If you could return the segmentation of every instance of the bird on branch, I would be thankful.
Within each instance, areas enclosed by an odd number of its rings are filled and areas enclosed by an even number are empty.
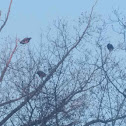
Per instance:
[[[29,38],[24,38],[21,42],[20,40],[20,44],[26,44],[30,41],[31,37]]]
[[[114,49],[113,45],[109,43],[108,45],[107,43],[107,47],[110,52]]]
[[[42,71],[37,71],[38,76],[41,78],[45,77],[47,75]]]

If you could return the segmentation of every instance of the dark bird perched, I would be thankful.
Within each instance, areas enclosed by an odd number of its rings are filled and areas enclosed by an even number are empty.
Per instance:
[[[41,78],[45,77],[47,75],[42,71],[37,71],[38,76]]]
[[[32,37],[28,38],[24,38],[21,42],[20,40],[20,44],[25,44],[29,42],[31,38]]]
[[[109,43],[108,45],[107,43],[107,47],[109,51],[112,51],[114,49],[113,45]]]

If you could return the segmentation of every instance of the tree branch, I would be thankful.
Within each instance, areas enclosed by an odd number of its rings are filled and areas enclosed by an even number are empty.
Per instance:
[[[12,57],[14,53],[16,50],[18,41],[16,37],[16,43],[15,48],[14,48],[8,61],[6,64],[6,65],[1,73],[0,80],[1,83],[3,79],[3,78],[8,67],[10,62],[11,62]]]
[[[10,2],[10,4],[8,10],[7,16],[3,24],[0,28],[0,33],[1,31],[6,24],[6,23],[8,19],[11,7],[12,1],[12,0]]]
[[[88,126],[92,125],[96,123],[102,123],[106,124],[110,122],[114,122],[113,121],[126,118],[126,115],[124,115],[119,117],[118,117],[106,120],[99,119],[93,120],[85,124],[84,126]]]

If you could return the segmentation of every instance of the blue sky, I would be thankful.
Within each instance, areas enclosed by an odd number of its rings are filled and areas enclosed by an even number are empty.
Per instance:
[[[75,19],[76,20],[80,16],[81,12],[90,11],[91,8],[95,0],[13,0],[12,6],[10,14],[9,19],[6,26],[3,30],[1,34],[1,37],[11,36],[12,38],[16,36],[16,35],[20,38],[26,37],[27,36],[31,36],[35,41],[40,39],[39,37],[42,29],[43,33],[44,31],[48,25],[49,25],[59,18],[63,18],[71,21]],[[95,9],[96,14],[100,14],[104,17],[107,18],[109,17],[107,16],[112,14],[112,10],[115,9],[119,8],[121,11],[125,13],[126,11],[126,0],[99,0]],[[7,12],[10,1],[11,0],[0,0],[0,9],[2,12],[2,19],[4,19]]]

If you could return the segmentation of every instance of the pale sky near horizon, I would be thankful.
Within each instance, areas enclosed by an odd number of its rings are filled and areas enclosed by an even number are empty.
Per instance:
[[[77,20],[81,13],[86,11],[88,12],[90,11],[92,6],[95,2],[95,0],[48,0],[13,0],[11,10],[7,24],[2,31],[0,36],[2,37],[11,36],[12,38],[16,36],[16,35],[20,38],[22,38],[28,36],[32,37],[34,41],[41,39],[39,38],[41,31],[41,30],[45,30],[47,26],[51,24],[53,21],[59,19],[57,18],[61,18],[69,20]],[[104,18],[108,18],[108,16],[112,14],[112,10],[119,8],[125,15],[126,9],[125,4],[126,6],[126,0],[99,0],[95,8],[95,13],[99,15],[99,14],[103,16]],[[0,0],[0,9],[2,12],[2,17],[0,18],[4,19],[7,12],[10,1],[11,0]]]

